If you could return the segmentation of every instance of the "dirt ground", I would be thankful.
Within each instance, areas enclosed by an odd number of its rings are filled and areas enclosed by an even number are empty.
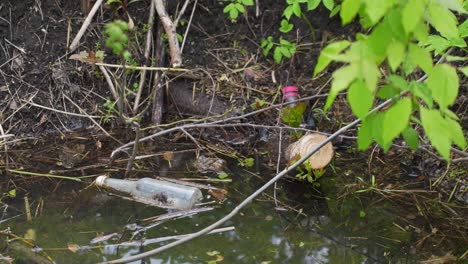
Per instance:
[[[52,135],[64,135],[72,131],[100,131],[95,122],[99,123],[110,131],[119,125],[115,117],[111,118],[105,103],[111,94],[105,79],[96,66],[69,59],[70,55],[85,51],[92,52],[103,49],[107,55],[103,61],[118,64],[118,60],[104,44],[103,26],[117,17],[128,21],[127,10],[136,27],[131,33],[130,50],[139,65],[144,62],[143,51],[145,37],[144,30],[147,25],[149,1],[139,1],[119,9],[106,7],[99,11],[81,41],[77,50],[69,54],[67,48],[85,19],[80,1],[54,0],[2,0],[0,6],[0,126],[2,135],[13,134],[18,138],[24,137],[43,138]],[[183,69],[203,69],[200,74],[189,77],[166,76],[165,82],[170,86],[177,86],[179,82],[188,87],[196,87],[197,93],[215,96],[228,107],[232,105],[241,111],[251,111],[256,98],[272,103],[278,103],[282,100],[277,88],[291,84],[297,85],[302,96],[307,96],[326,93],[332,67],[318,78],[312,80],[313,67],[321,49],[329,40],[346,38],[360,28],[355,24],[343,29],[338,18],[329,18],[322,8],[308,18],[316,31],[314,40],[304,21],[295,21],[298,31],[290,32],[289,37],[299,43],[297,56],[277,66],[271,59],[263,57],[259,44],[262,37],[278,36],[277,27],[280,22],[284,3],[276,1],[262,1],[261,13],[257,18],[253,7],[233,24],[223,12],[224,2],[207,0],[200,1],[189,31],[183,53]],[[369,155],[369,174],[375,169],[381,176],[382,185],[404,186],[430,189],[432,183],[441,177],[446,177],[438,186],[439,195],[453,198],[457,203],[457,230],[448,233],[458,235],[467,229],[466,220],[460,219],[460,214],[465,216],[468,199],[467,163],[459,163],[450,166],[429,154],[429,147],[425,146],[428,151],[420,150],[413,154],[405,148],[396,148],[386,154],[378,148],[358,155]],[[320,131],[331,133],[354,119],[342,98],[326,116],[318,111],[315,115]],[[460,116],[463,129],[468,131],[467,98],[468,90],[466,82],[462,82],[461,93],[454,110]],[[276,113],[256,116],[246,121],[262,125],[277,125],[278,117]],[[168,106],[164,118],[164,122],[172,122],[187,114],[200,114],[195,110],[177,114],[177,107]],[[346,139],[338,145],[340,151],[352,151],[355,141]],[[128,87],[139,81],[138,72],[131,72],[125,81]],[[190,13],[184,14],[185,24],[180,26],[180,32],[185,32]],[[149,125],[151,118],[150,113],[145,113],[142,124]],[[323,105],[323,99],[311,102],[317,108]],[[63,138],[53,143],[57,145],[66,144]],[[346,135],[353,137],[357,133],[354,129]],[[170,13],[176,9],[175,3],[171,2]],[[146,89],[143,96],[150,97],[150,89]],[[122,141],[127,142],[126,134],[122,133]],[[109,155],[107,150],[97,155]],[[116,70],[115,76],[123,73]],[[93,122],[89,116],[96,116]]]

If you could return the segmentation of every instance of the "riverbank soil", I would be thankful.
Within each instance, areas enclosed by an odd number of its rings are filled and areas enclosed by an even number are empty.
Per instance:
[[[142,70],[133,70],[131,66],[171,66],[167,34],[161,34],[163,52],[156,50],[159,23],[155,22],[149,56],[145,58],[146,33],[153,27],[148,21],[150,1],[119,1],[100,7],[74,51],[68,49],[95,1],[31,0],[2,0],[0,4],[0,137],[1,157],[0,164],[2,205],[15,204],[22,208],[26,196],[37,209],[48,193],[60,194],[65,181],[80,181],[72,189],[77,192],[85,188],[97,175],[106,174],[121,178],[159,175],[175,177],[175,168],[195,174],[210,172],[215,179],[223,171],[233,175],[238,168],[250,172],[264,182],[286,165],[279,155],[294,137],[280,118],[280,106],[263,112],[259,110],[281,103],[281,87],[296,84],[302,97],[312,97],[308,102],[308,115],[315,120],[317,130],[329,135],[354,120],[344,95],[340,95],[329,113],[322,112],[334,65],[312,80],[313,68],[322,48],[333,39],[348,39],[361,29],[357,23],[343,28],[338,17],[330,17],[325,8],[321,7],[306,19],[294,20],[295,30],[281,36],[298,45],[296,54],[276,65],[271,54],[264,56],[260,45],[262,38],[280,39],[279,27],[285,2],[260,1],[259,13],[251,6],[233,22],[223,11],[227,2],[199,1],[192,16],[193,2],[189,4],[177,25],[178,40],[184,42],[181,69],[168,71],[148,69],[141,83]],[[468,241],[468,165],[466,152],[454,150],[452,164],[444,162],[425,140],[414,153],[400,140],[386,154],[378,145],[365,152],[357,152],[356,129],[351,129],[335,141],[335,160],[315,184],[301,182],[306,188],[305,195],[286,188],[285,197],[297,196],[305,208],[312,189],[319,192],[328,216],[343,220],[342,226],[356,224],[355,229],[374,224],[380,208],[390,207],[395,220],[386,224],[403,232],[400,241],[392,240],[405,251],[398,257],[394,250],[379,252],[378,260],[403,261],[409,259],[417,261],[467,261],[467,251],[462,245]],[[124,20],[129,28],[127,51],[132,55],[126,67],[121,66],[123,59],[106,46],[105,25],[116,19]],[[137,137],[142,138],[175,126],[202,123],[211,115],[217,115],[218,126],[196,126],[173,130],[139,144],[135,158],[130,147],[110,158],[114,150]],[[452,110],[458,115],[464,131],[468,131],[468,88],[466,80],[462,78],[459,97]],[[201,155],[227,160],[227,166],[200,170],[187,162]],[[154,94],[164,95],[161,126],[155,126]],[[181,10],[184,2],[169,1],[168,11],[173,20]],[[118,103],[115,91],[125,95],[124,103]],[[360,243],[347,241],[345,247],[352,249]],[[128,171],[127,161],[134,158],[133,169]],[[231,191],[242,190],[242,185],[238,182]],[[20,207],[19,211],[31,218],[31,213]],[[260,112],[238,119],[234,118],[255,111]],[[6,249],[2,256],[16,257]],[[124,115],[118,114],[117,109],[124,109]],[[309,232],[318,232],[314,226]],[[2,219],[12,217],[6,213]],[[99,66],[96,62],[108,64]]]

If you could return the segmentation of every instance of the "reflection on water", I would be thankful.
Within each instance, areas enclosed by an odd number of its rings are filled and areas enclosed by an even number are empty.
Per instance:
[[[344,222],[338,217],[334,219],[324,215],[312,215],[304,216],[295,212],[276,212],[272,202],[259,201],[250,205],[224,226],[235,226],[235,231],[216,234],[211,234],[152,258],[148,263],[204,263],[216,259],[219,254],[226,263],[374,263],[385,260],[383,249],[378,238],[389,236],[391,231],[382,227],[382,219],[377,216],[383,212],[375,212],[376,222],[364,222],[358,218]],[[149,207],[99,193],[90,194],[90,189],[72,198],[67,194],[45,196],[44,212],[29,225],[23,217],[11,220],[3,224],[4,228],[8,225],[15,234],[21,235],[31,228],[37,233],[36,243],[58,263],[92,263],[134,255],[168,242],[146,246],[112,246],[130,240],[131,232],[123,230],[126,224],[137,223],[141,219],[165,213],[162,209]],[[220,218],[232,209],[240,201],[240,197],[232,198],[212,211],[203,212],[191,217],[170,221],[157,226],[145,232],[145,239],[192,233]],[[115,232],[120,234],[88,250],[79,250],[75,253],[69,250],[70,245],[91,246],[90,241],[100,234],[110,234]],[[246,184],[243,191],[249,193],[253,187]],[[388,250],[392,248],[391,243],[386,243]],[[239,180],[248,175],[239,175]],[[89,194],[96,200],[90,201]],[[141,236],[133,239],[143,239]]]

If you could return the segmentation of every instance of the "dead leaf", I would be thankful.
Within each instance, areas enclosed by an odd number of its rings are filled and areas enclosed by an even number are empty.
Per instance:
[[[8,89],[6,85],[2,86],[0,86],[0,92],[8,91]]]
[[[80,248],[81,247],[77,244],[68,243],[70,244],[67,245],[69,250],[74,253],[78,252]]]
[[[211,195],[217,200],[221,203],[225,201],[226,199],[227,191],[225,190],[215,190],[211,189],[207,192]]]
[[[167,151],[163,153],[163,156],[164,160],[169,161],[173,160],[174,158],[174,153],[170,151]]]
[[[17,110],[18,108],[18,106],[15,100],[13,98],[10,102],[9,107],[11,110]]]
[[[82,51],[78,54],[74,54],[69,57],[69,59],[76,60],[87,63],[94,63],[103,62],[105,55],[104,51],[99,51],[101,50],[97,51]]]
[[[83,62],[87,62],[88,55],[89,55],[87,51],[82,51],[78,54],[74,54],[69,57],[69,59],[73,60],[77,60]]]
[[[127,12],[128,20],[129,18],[128,27],[129,30],[133,30],[134,29],[134,25],[135,25],[133,20],[129,14]]]
[[[48,116],[46,114],[42,114],[40,119],[39,124],[41,125],[47,121],[48,120]]]

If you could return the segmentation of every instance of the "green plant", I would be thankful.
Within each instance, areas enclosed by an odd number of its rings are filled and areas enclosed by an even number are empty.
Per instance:
[[[275,43],[272,36],[270,36],[265,39],[266,38],[262,38],[261,43],[261,47],[263,50],[262,52],[264,56],[268,56],[269,53],[272,48],[275,47],[273,54],[274,59],[277,64],[280,64],[284,56],[285,57],[289,59],[296,51],[296,45],[280,37],[279,42],[280,43]]]
[[[253,166],[255,163],[255,159],[253,158],[246,158],[244,159],[239,159],[238,161],[240,166],[249,168]]]
[[[335,7],[335,1],[333,0],[288,0],[286,1],[288,5],[283,12],[283,15],[287,18],[285,19],[289,20],[293,14],[299,18],[301,18],[303,14],[301,6],[301,4],[306,4],[307,6],[307,11],[316,10],[320,3],[322,3],[329,11],[333,12],[333,11]]]
[[[112,114],[115,111],[116,101],[113,101],[108,98],[106,98],[106,102],[103,105],[106,110],[106,114],[103,118],[103,122],[105,123],[107,122],[113,117]]]
[[[130,52],[126,49],[128,44],[128,37],[126,33],[128,29],[128,24],[124,21],[120,20],[116,20],[112,22],[105,25],[106,42],[105,41],[106,47],[111,48],[114,54],[120,56],[127,61],[131,61],[132,56]]]
[[[233,22],[237,20],[239,14],[243,14],[247,11],[246,10],[245,6],[252,6],[253,4],[253,0],[233,0],[224,8],[223,13],[228,13],[230,18]]]
[[[401,135],[411,148],[416,148],[418,144],[417,128],[422,126],[431,143],[444,159],[450,160],[450,148],[453,143],[463,149],[467,144],[457,116],[450,109],[458,96],[459,80],[457,69],[466,75],[467,69],[446,63],[434,64],[431,52],[435,55],[441,54],[450,48],[467,47],[464,38],[468,36],[467,21],[458,26],[458,21],[453,11],[463,14],[468,13],[458,0],[393,0],[389,1],[359,0],[343,0],[340,13],[343,24],[349,24],[356,16],[360,17],[361,25],[369,31],[368,35],[358,34],[354,42],[343,40],[333,42],[323,49],[314,71],[314,76],[321,72],[333,61],[345,64],[334,72],[330,92],[325,105],[325,110],[330,108],[338,93],[347,90],[347,99],[354,114],[363,120],[358,132],[358,147],[362,150],[367,149],[374,140],[386,150],[390,148],[394,139]],[[378,98],[384,99],[393,98],[391,106],[383,111],[367,114]],[[438,34],[430,35],[429,24],[436,30]],[[379,68],[386,69],[387,73],[383,77]],[[416,80],[423,75],[428,79]]]
[[[295,169],[299,172],[296,174],[296,178],[302,181],[306,181],[310,183],[315,187],[319,187],[321,185],[317,181],[325,174],[326,170],[324,169],[320,169],[316,170],[312,169],[310,163],[305,161],[304,166],[305,170],[300,166],[299,166]]]

